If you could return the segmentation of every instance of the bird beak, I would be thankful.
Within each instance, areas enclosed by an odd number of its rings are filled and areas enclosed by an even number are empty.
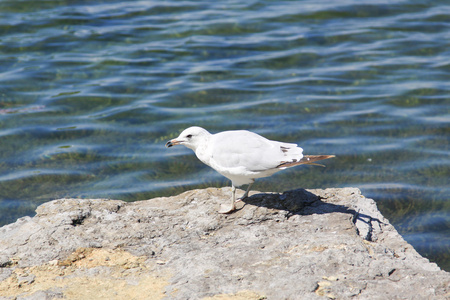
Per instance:
[[[169,141],[165,144],[166,149],[167,148],[169,148],[176,145],[177,145],[181,143],[175,139],[173,139]]]

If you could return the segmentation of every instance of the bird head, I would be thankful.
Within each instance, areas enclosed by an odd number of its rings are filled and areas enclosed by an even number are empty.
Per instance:
[[[200,127],[194,126],[195,127],[190,127],[184,130],[178,137],[167,142],[165,145],[168,148],[177,145],[183,145],[195,151],[196,148],[202,143],[207,141],[210,134],[208,131]]]

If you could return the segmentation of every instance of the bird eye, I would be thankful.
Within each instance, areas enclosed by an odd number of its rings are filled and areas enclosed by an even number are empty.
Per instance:
[[[188,137],[186,138],[192,138],[192,135],[190,134],[186,136]]]

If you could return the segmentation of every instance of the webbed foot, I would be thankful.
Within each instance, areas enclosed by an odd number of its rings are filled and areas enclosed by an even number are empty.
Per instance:
[[[244,196],[236,200],[235,203],[242,201],[248,197],[244,195]]]
[[[218,212],[222,214],[227,214],[232,212],[236,210],[235,206],[233,205],[229,205],[223,204],[220,206],[220,210]]]

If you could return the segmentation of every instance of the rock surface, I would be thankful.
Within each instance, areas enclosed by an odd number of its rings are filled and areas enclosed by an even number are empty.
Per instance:
[[[217,214],[218,205],[229,200],[230,188],[189,191],[177,196],[130,203],[113,200],[64,199],[52,201],[39,206],[35,218],[25,217],[0,229],[0,299],[293,299],[445,299],[450,297],[450,274],[439,269],[437,265],[420,256],[397,232],[379,212],[373,200],[363,197],[358,189],[352,188],[317,190],[296,190],[278,194],[253,192],[249,198],[238,204],[238,211],[228,215]]]

